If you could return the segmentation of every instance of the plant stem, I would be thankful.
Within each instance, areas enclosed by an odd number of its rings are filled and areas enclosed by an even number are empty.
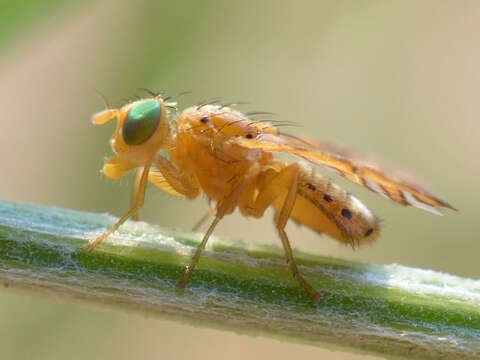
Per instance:
[[[378,265],[354,262],[300,253],[294,254],[301,272],[309,283],[322,292],[323,298],[316,304],[306,295],[291,276],[281,249],[213,237],[199,263],[184,293],[176,289],[176,285],[202,234],[168,230],[141,222],[129,221],[91,253],[85,249],[87,241],[95,238],[113,224],[115,219],[108,215],[0,201],[0,280],[13,286],[58,293],[88,301],[127,309],[250,334],[263,334],[291,341],[384,355],[428,359],[472,359],[480,357],[480,281],[424,270],[395,265]]]

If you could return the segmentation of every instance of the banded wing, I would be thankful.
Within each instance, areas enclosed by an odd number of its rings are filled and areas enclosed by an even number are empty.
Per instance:
[[[277,135],[260,134],[256,139],[235,138],[231,140],[240,146],[249,149],[257,149],[269,152],[281,152],[298,156],[310,162],[333,170],[349,180],[370,190],[401,204],[413,206],[441,215],[436,208],[445,208],[457,210],[450,205],[417,184],[410,178],[381,166],[372,161],[368,161],[364,158],[345,149],[313,140]]]

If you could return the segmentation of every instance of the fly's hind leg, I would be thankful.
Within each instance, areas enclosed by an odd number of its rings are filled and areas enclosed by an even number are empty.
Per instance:
[[[322,297],[301,275],[294,259],[292,249],[285,230],[286,224],[290,216],[294,206],[298,188],[298,180],[300,168],[297,164],[293,164],[283,169],[261,188],[253,206],[250,207],[249,212],[253,215],[260,216],[278,197],[283,195],[287,192],[280,212],[276,218],[276,226],[280,236],[285,253],[287,262],[294,277],[309,295],[317,302]]]
[[[283,228],[278,227],[278,224],[277,227],[285,252],[287,260],[287,263],[290,267],[293,276],[305,290],[313,299],[315,302],[322,298],[322,295],[313,288],[300,274],[293,256],[293,253],[286,233]]]

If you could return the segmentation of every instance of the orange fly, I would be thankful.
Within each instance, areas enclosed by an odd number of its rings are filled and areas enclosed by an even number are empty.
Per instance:
[[[186,286],[213,230],[223,217],[238,208],[244,216],[262,217],[267,208],[272,206],[276,212],[275,223],[293,276],[310,296],[316,300],[322,296],[299,274],[285,229],[287,222],[290,218],[321,233],[325,233],[340,242],[357,246],[373,241],[379,234],[379,220],[358,199],[350,195],[305,163],[280,161],[274,157],[278,153],[288,153],[313,164],[335,170],[349,180],[403,205],[410,205],[437,213],[437,208],[453,208],[409,179],[382,168],[350,152],[316,141],[283,135],[272,122],[254,120],[253,114],[244,114],[227,105],[204,104],[184,109],[173,124],[169,123],[169,109],[173,106],[159,95],[129,103],[119,109],[108,109],[94,115],[93,124],[100,125],[115,119],[118,124],[110,143],[116,156],[105,159],[103,174],[112,179],[122,178],[128,170],[139,169],[134,192],[132,208],[109,230],[90,243],[88,247],[92,249],[113,232],[130,217],[136,217],[144,202],[146,186],[148,182],[173,195],[194,199],[203,193],[214,203],[214,218],[178,284],[181,289]],[[160,150],[168,153],[169,157],[163,156]]]

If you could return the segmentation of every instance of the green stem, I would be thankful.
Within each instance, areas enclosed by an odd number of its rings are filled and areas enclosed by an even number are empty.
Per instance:
[[[0,280],[13,286],[53,292],[87,300],[187,321],[252,334],[264,334],[287,340],[364,352],[412,358],[473,359],[480,356],[480,281],[396,265],[380,265],[352,262],[300,253],[295,254],[300,269],[305,278],[325,296],[315,305],[291,277],[281,249],[231,241],[214,237],[202,257],[185,292],[177,291],[176,284],[200,239],[200,234],[167,230],[141,222],[129,221],[91,253],[85,250],[86,244],[113,224],[115,219],[106,215],[0,201]]]

